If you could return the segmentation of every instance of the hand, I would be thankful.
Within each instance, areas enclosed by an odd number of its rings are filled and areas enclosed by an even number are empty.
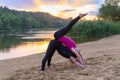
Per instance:
[[[87,13],[83,14],[80,13],[79,16],[81,18],[87,15]]]

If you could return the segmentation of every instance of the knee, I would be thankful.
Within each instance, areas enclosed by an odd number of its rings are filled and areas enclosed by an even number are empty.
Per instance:
[[[54,38],[57,39],[57,32],[54,33]]]
[[[56,31],[54,34],[54,38],[57,40],[61,35],[62,33],[60,31]]]
[[[56,40],[54,39],[49,42],[51,43],[56,43]]]
[[[56,45],[57,43],[58,42],[54,39],[50,41],[51,46],[52,45]]]

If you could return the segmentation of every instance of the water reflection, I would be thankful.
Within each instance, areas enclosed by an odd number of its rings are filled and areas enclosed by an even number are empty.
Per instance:
[[[0,60],[14,58],[16,57],[20,57],[34,54],[39,53],[45,52],[46,49],[48,45],[49,41],[50,40],[43,40],[45,41],[35,42],[26,42],[18,46],[10,48],[9,51],[4,51],[4,55],[3,53],[2,55],[3,52],[0,52],[1,53],[0,56]]]
[[[42,53],[45,52],[49,42],[51,40],[52,36],[52,35],[54,31],[41,31],[43,32],[38,31],[40,32],[36,32],[33,34],[34,33],[21,34],[13,35],[15,34],[0,35],[0,60],[13,58],[18,57],[30,55],[38,53]]]
[[[21,41],[20,37],[15,36],[3,35],[5,36],[0,36],[0,51],[4,53],[5,52],[9,51],[9,48],[14,47],[16,47],[21,44],[22,40]]]

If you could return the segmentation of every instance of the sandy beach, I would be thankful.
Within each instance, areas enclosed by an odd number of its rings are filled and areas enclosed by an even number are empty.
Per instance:
[[[0,60],[0,80],[120,80],[120,35],[117,35],[113,36],[101,39],[97,41],[88,42],[79,44],[77,46],[81,49],[81,53],[86,61],[87,67],[83,69],[72,64],[69,60],[64,58],[61,56],[60,56],[56,51],[54,56],[53,56],[51,68],[49,69],[48,70],[46,66],[46,72],[44,73],[39,73],[39,68],[41,63],[42,57],[43,59],[44,54],[37,54],[29,56],[17,58],[5,60]]]

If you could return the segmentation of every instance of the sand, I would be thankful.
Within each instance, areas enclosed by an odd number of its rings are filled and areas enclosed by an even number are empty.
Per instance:
[[[45,73],[39,73],[39,69],[41,61],[44,55],[45,54],[38,54],[24,57],[11,59],[7,60],[0,60],[0,80],[120,80],[120,35],[117,35],[109,37],[96,41],[83,43],[77,45],[81,50],[83,56],[86,62],[87,66],[87,67],[83,69],[72,64],[69,60],[62,57],[61,57],[56,51],[54,56],[53,56],[51,68],[49,70],[46,66],[46,70]]]

